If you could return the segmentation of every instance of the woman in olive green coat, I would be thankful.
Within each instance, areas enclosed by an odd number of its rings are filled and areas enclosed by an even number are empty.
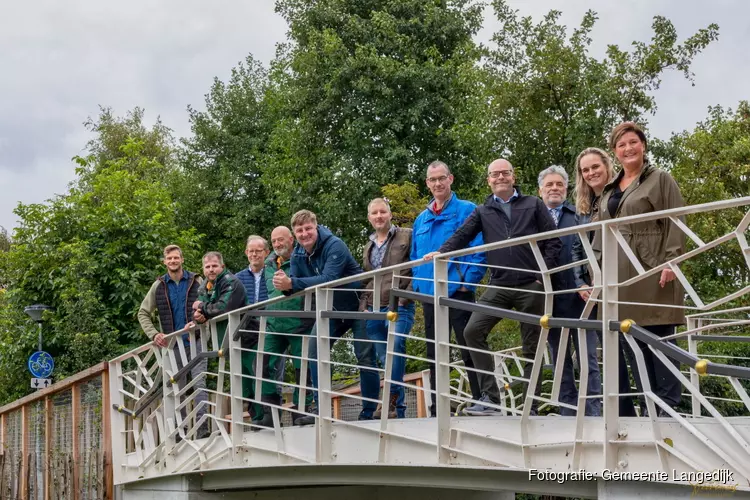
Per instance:
[[[600,221],[620,218],[685,206],[679,188],[669,173],[650,165],[646,158],[647,140],[641,128],[633,122],[625,122],[615,127],[610,137],[610,146],[622,167],[616,178],[603,189],[600,210]],[[674,334],[676,326],[684,323],[684,292],[672,269],[666,269],[634,284],[619,289],[619,301],[638,303],[638,305],[619,304],[619,319],[630,319],[660,337]],[[685,235],[670,219],[658,219],[621,226],[619,230],[635,256],[646,271],[684,253]],[[677,407],[681,397],[681,384],[645,344],[639,342],[653,392],[671,407]],[[639,274],[620,248],[618,259],[618,282],[623,282]],[[620,370],[620,392],[630,392],[626,366],[621,357]],[[634,414],[631,398],[621,398],[620,414]],[[631,357],[631,367],[639,392],[642,392],[639,374]],[[621,337],[621,347],[632,357],[625,339]],[[595,250],[601,250],[601,238],[596,239]],[[657,304],[679,307],[648,306],[644,304]],[[645,409],[642,399],[640,408]]]

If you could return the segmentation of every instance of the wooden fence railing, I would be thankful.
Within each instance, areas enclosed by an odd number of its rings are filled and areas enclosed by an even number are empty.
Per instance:
[[[63,380],[49,387],[8,404],[0,408],[0,499],[7,500],[113,500],[108,363],[104,362]]]

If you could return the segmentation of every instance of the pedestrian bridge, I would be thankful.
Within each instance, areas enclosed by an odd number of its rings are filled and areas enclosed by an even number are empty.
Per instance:
[[[377,290],[386,272],[401,280],[403,271],[422,262],[406,263],[304,290],[305,312],[291,313],[317,319],[317,337],[303,339],[302,373],[308,370],[307,343],[318,342],[319,409],[314,426],[283,426],[285,406],[273,407],[274,428],[255,428],[243,415],[242,380],[252,378],[259,395],[262,376],[249,377],[239,372],[242,349],[234,336],[246,315],[258,318],[258,354],[263,352],[267,317],[289,313],[263,309],[274,300],[237,310],[187,333],[210,360],[206,378],[210,395],[207,414],[197,420],[190,383],[179,387],[176,355],[188,360],[181,342],[176,350],[145,345],[110,362],[110,394],[112,401],[112,454],[114,482],[123,486],[124,498],[144,498],[174,481],[207,495],[212,492],[323,487],[327,496],[386,496],[389,488],[409,488],[425,497],[446,490],[466,490],[461,494],[502,498],[518,491],[576,497],[631,497],[635,494],[675,496],[723,492],[737,496],[750,493],[750,410],[748,357],[717,354],[716,349],[728,345],[745,347],[750,337],[741,335],[748,322],[750,308],[742,305],[750,286],[738,278],[736,288],[719,297],[708,296],[691,283],[687,263],[721,246],[734,248],[750,264],[746,232],[750,220],[749,199],[744,198],[596,223],[445,254],[435,259],[434,296],[394,290],[392,295],[435,304],[436,322],[436,386],[403,383],[427,401],[436,393],[437,417],[394,419],[384,412],[378,421],[347,420],[332,413],[333,399],[345,397],[361,405],[361,395],[334,390],[330,377],[335,370],[356,371],[356,364],[332,359],[326,318],[391,319],[385,367],[379,369],[384,384],[380,403],[387,408],[393,355],[394,323],[391,313],[353,313],[332,310],[333,296],[353,281],[372,276]],[[497,380],[503,396],[497,417],[461,416],[461,409],[472,402],[464,382],[468,368],[457,361],[448,328],[448,305],[542,326],[539,348],[533,360],[522,360],[518,346],[494,353]],[[448,266],[457,256],[516,245],[530,245],[542,272],[547,314],[541,317],[448,299]],[[672,269],[685,290],[690,317],[675,346],[618,315],[618,290],[667,269]],[[553,298],[552,277],[569,266],[547,270],[537,244],[542,239],[574,233],[583,236],[586,259],[594,277],[591,297],[581,318],[556,318],[551,315]],[[578,416],[558,416],[562,357],[550,368],[546,340],[550,328],[563,328],[560,342],[566,346],[570,335],[584,335],[587,328],[603,330],[601,361],[603,396],[587,396],[587,363],[580,364]],[[683,404],[673,410],[653,392],[645,376],[642,390],[629,393],[644,400],[645,413],[637,418],[618,416],[618,336],[623,336],[633,349],[641,373],[646,373],[641,345],[671,368],[682,384]],[[621,234],[635,222],[656,219],[671,221],[688,239],[688,253],[649,270],[640,265]],[[736,221],[736,227],[720,237],[706,242],[689,226],[694,214]],[[617,258],[629,258],[638,275],[621,283],[617,276]],[[602,233],[603,253],[598,261],[585,234],[594,228]],[[584,416],[586,398],[602,397],[603,417]],[[534,386],[544,376],[545,365],[552,374],[538,397],[517,387]],[[533,363],[530,380],[523,380],[523,362]],[[198,428],[207,421],[211,435],[198,439]],[[589,319],[594,304],[600,304],[601,318]],[[734,396],[717,395],[716,387],[728,387]],[[540,417],[531,412],[532,398],[540,405]],[[413,331],[409,342],[429,342]],[[222,322],[229,333],[219,342]],[[262,373],[259,355],[255,374]],[[306,380],[299,385],[304,399]]]
[[[123,499],[178,499],[251,498],[384,498],[407,494],[412,498],[514,498],[516,492],[583,498],[678,498],[709,496],[750,497],[750,356],[745,328],[750,322],[748,269],[720,269],[737,275],[737,287],[716,298],[691,281],[689,263],[720,247],[736,252],[746,267],[750,262],[747,239],[749,197],[600,222],[441,255],[435,259],[434,296],[394,290],[393,295],[435,304],[436,384],[404,382],[408,393],[427,402],[436,394],[437,417],[392,419],[385,410],[379,420],[355,421],[333,410],[337,399],[359,406],[363,398],[355,391],[337,390],[331,381],[332,372],[356,372],[356,361],[334,360],[331,354],[326,318],[354,317],[390,320],[386,366],[379,369],[384,384],[380,403],[388,407],[395,332],[391,313],[349,313],[332,310],[332,296],[353,281],[372,276],[376,290],[387,272],[398,282],[403,271],[423,262],[406,263],[304,290],[305,311],[292,313],[317,319],[317,336],[303,338],[302,373],[307,372],[309,342],[318,342],[319,410],[313,426],[288,425],[288,406],[273,406],[273,428],[255,428],[243,415],[242,380],[251,378],[259,395],[262,376],[244,376],[239,368],[243,349],[234,336],[246,315],[258,318],[259,353],[263,352],[267,318],[290,313],[263,309],[281,298],[250,306],[215,319],[189,333],[194,356],[198,343],[209,362],[205,376],[209,395],[206,414],[198,420],[191,383],[178,385],[177,355],[185,366],[188,354],[180,341],[176,350],[144,345],[108,363],[112,477]],[[530,245],[542,272],[547,315],[538,316],[454,301],[446,297],[448,266],[457,256],[517,245]],[[448,329],[448,305],[542,326],[540,342],[534,359],[522,359],[519,346],[494,352],[495,375],[503,396],[497,417],[462,416],[462,409],[473,402],[466,386],[466,373]],[[673,270],[686,291],[689,320],[672,344],[618,315],[618,291],[668,268]],[[570,265],[547,270],[537,244],[542,239],[575,233],[583,237],[586,257],[594,278],[591,297],[581,318],[557,318],[551,315],[553,298],[552,277]],[[682,384],[682,404],[675,410],[659,399],[644,376],[642,390],[632,389],[631,396],[643,399],[647,412],[637,417],[618,416],[618,342],[621,335],[634,350],[640,373],[646,373],[641,346],[666,363]],[[580,365],[577,416],[559,416],[562,356],[553,367],[546,347],[549,328],[562,328],[561,351],[572,335],[580,335],[580,359],[586,359],[585,328],[603,331],[600,359],[604,395],[587,396],[587,363]],[[688,238],[688,253],[651,269],[643,269],[621,235],[634,222],[656,219],[671,220]],[[690,227],[697,214],[734,225],[730,232],[705,242],[699,229]],[[639,275],[621,283],[617,276],[618,258],[628,258]],[[585,416],[583,410],[588,397],[601,397],[603,417]],[[597,229],[604,239],[601,260],[597,259],[585,234]],[[544,378],[541,395],[524,394],[523,386],[533,387]],[[415,345],[428,342],[417,328],[407,338]],[[534,363],[530,379],[523,379],[523,362]],[[198,429],[206,422],[211,434],[198,438]],[[588,319],[596,303],[602,318]],[[307,385],[304,375],[299,387],[303,400]],[[433,363],[424,357],[408,353],[407,358]],[[530,410],[534,398],[539,406],[539,417]],[[228,332],[221,343],[219,332],[224,322]],[[254,373],[261,374],[261,355]]]

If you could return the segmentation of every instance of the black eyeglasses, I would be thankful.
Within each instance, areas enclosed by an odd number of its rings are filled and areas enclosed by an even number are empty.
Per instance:
[[[493,179],[497,179],[501,176],[505,178],[510,178],[513,174],[513,172],[509,170],[506,170],[502,171],[493,171],[488,173],[488,176]]]

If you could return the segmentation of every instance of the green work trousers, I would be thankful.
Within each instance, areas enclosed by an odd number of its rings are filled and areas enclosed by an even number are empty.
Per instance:
[[[289,354],[298,358],[302,356],[302,337],[275,333],[268,333],[265,338],[264,352],[272,353],[264,364],[264,379],[271,380],[283,380],[283,375],[279,376],[276,370],[285,368],[279,364],[279,359],[289,348]],[[264,381],[262,388],[262,394],[265,396],[273,396],[279,393],[277,384]],[[293,358],[293,364],[295,371],[295,381],[298,386],[301,382],[301,360]],[[299,408],[299,388],[295,386],[293,397],[293,404]],[[312,403],[313,396],[312,391],[306,391],[306,402],[305,407],[309,407]],[[308,387],[311,387],[310,382],[310,376],[307,377]],[[315,338],[311,338],[309,342],[314,342]]]

